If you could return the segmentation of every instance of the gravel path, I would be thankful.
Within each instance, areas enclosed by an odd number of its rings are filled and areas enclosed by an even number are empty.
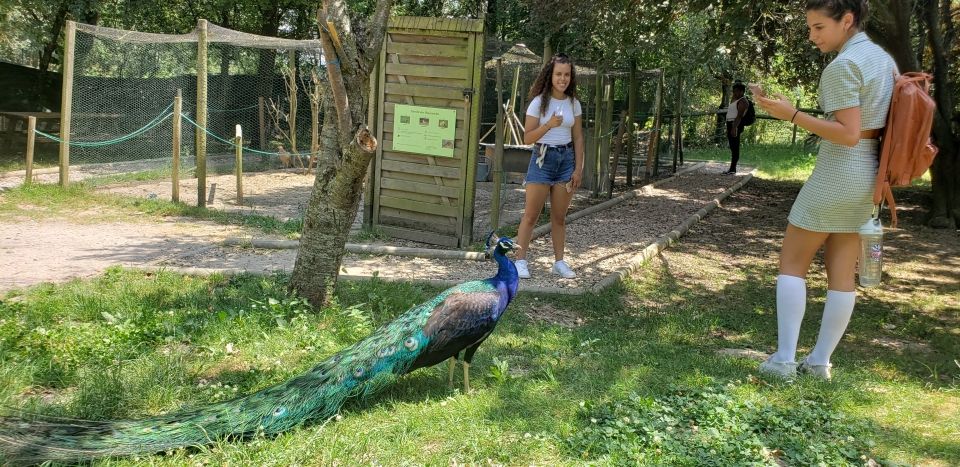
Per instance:
[[[655,239],[668,232],[738,181],[740,177],[719,174],[726,167],[721,164],[708,164],[703,168],[662,183],[651,191],[606,210],[574,221],[567,226],[567,260],[578,273],[576,279],[561,279],[549,272],[553,257],[550,235],[534,240],[529,256],[532,278],[524,281],[525,285],[555,288],[576,288],[589,287],[614,272]],[[384,278],[467,280],[488,277],[493,269],[490,262],[446,260],[405,257],[347,254],[342,263],[342,272],[349,275],[369,276],[375,273]],[[260,272],[291,269],[296,255],[296,250],[270,250],[250,248],[218,246],[192,255],[183,255],[163,261],[158,264],[181,267],[241,269]],[[424,246],[409,242],[409,246]]]
[[[187,219],[99,224],[85,224],[66,219],[38,221],[16,219],[0,223],[0,291],[49,281],[60,282],[71,278],[92,276],[115,264],[133,267],[156,266],[213,269],[240,269],[256,272],[292,269],[297,250],[275,250],[218,246],[224,238],[258,234],[248,229]],[[566,259],[580,275],[575,279],[560,279],[548,272],[553,260],[549,235],[534,240],[529,258],[534,277],[523,283],[535,286],[569,288],[589,287],[621,266],[646,245],[675,227],[684,219],[738,181],[739,177],[719,175],[725,167],[721,164],[709,164],[703,168],[664,182],[650,192],[568,224]],[[245,188],[249,187],[247,198],[254,207],[231,204],[232,176],[212,176],[210,181],[217,184],[213,206],[225,209],[244,209],[280,217],[287,211],[294,218],[309,194],[313,178],[291,171],[280,171],[245,177]],[[376,272],[383,277],[411,279],[438,279],[461,281],[489,276],[493,268],[490,262],[443,260],[403,257],[347,254],[343,262],[343,274],[368,277]],[[516,223],[522,211],[523,190],[517,185],[506,185],[502,218],[504,223]],[[112,192],[149,197],[169,196],[169,184],[139,183],[105,189]],[[478,206],[489,205],[490,183],[477,187]],[[597,202],[589,199],[587,192],[580,192],[571,210],[581,209]],[[486,234],[488,213],[478,207],[476,229]],[[391,245],[429,247],[415,242],[394,241]],[[182,189],[181,194],[188,200],[190,189]]]

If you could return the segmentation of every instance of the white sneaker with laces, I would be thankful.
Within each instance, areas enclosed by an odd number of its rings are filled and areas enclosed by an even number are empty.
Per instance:
[[[528,269],[528,265],[527,260],[521,259],[514,262],[514,263],[518,273],[518,278],[530,278],[530,274]]]
[[[569,266],[564,260],[559,260],[554,263],[552,270],[553,273],[559,275],[564,278],[575,278],[576,274]]]

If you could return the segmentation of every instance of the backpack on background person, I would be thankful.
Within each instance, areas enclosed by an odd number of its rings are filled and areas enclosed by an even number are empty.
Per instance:
[[[913,180],[922,176],[929,168],[938,151],[931,138],[931,133],[936,105],[929,93],[931,75],[919,72],[910,72],[896,76],[893,93],[886,124],[881,140],[879,163],[873,200],[874,204],[880,205],[884,202],[889,206],[891,217],[891,227],[896,227],[897,223],[896,206],[891,187],[909,186]]]

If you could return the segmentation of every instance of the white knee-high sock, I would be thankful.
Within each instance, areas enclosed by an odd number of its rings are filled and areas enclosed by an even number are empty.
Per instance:
[[[806,288],[805,279],[798,277],[786,275],[779,275],[777,279],[777,310],[778,332],[778,350],[774,356],[773,361],[780,362],[794,362],[801,325],[806,305]]]
[[[828,290],[818,339],[813,350],[806,360],[810,365],[828,365],[832,354],[841,339],[850,320],[855,304],[856,292],[848,292]]]

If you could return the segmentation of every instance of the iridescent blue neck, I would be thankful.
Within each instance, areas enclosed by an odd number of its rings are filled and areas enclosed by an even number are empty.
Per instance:
[[[519,283],[519,279],[516,267],[513,262],[506,255],[504,250],[498,246],[494,252],[494,258],[498,265],[498,273],[492,278],[505,284],[510,292],[511,299],[516,292]]]

